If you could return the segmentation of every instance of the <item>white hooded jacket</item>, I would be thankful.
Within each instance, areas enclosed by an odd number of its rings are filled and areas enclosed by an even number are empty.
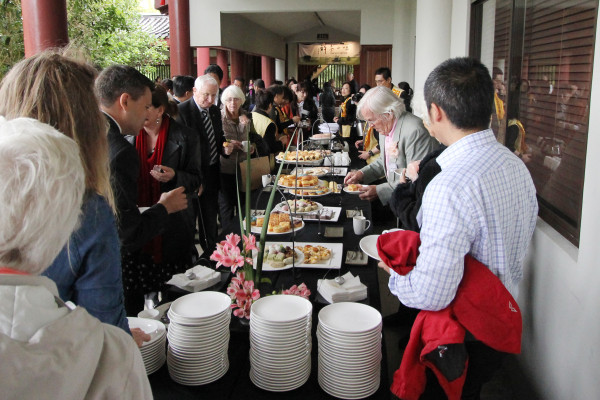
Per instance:
[[[57,303],[58,294],[55,284],[47,278],[38,276],[2,275],[0,277],[0,357],[1,361],[0,384],[1,398],[9,399],[152,399],[152,394],[140,352],[132,338],[121,329],[101,322],[87,313],[83,308],[78,307],[72,311]]]

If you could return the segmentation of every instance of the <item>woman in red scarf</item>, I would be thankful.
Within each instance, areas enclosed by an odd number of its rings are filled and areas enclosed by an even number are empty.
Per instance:
[[[152,94],[152,105],[149,110],[149,117],[140,133],[135,139],[135,144],[140,160],[140,174],[138,180],[138,207],[148,207],[156,204],[161,194],[183,185],[191,203],[192,194],[197,192],[201,182],[200,155],[196,133],[176,122],[172,117],[177,111],[177,106],[169,100],[164,88],[157,86]],[[181,272],[191,266],[193,259],[194,218],[192,205],[190,203],[187,209],[170,215],[162,235],[157,236],[142,249],[141,260],[154,264],[151,279],[147,268],[143,273],[148,287],[144,287],[145,293],[160,290],[160,285],[168,280],[175,273]],[[140,276],[135,277],[138,281]]]

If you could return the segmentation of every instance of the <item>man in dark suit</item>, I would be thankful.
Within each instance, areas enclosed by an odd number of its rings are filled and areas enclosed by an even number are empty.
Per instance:
[[[213,104],[218,92],[218,83],[211,75],[203,75],[196,79],[192,98],[178,105],[179,113],[178,118],[181,123],[198,133],[200,146],[201,157],[202,183],[199,193],[199,219],[198,223],[200,243],[206,255],[210,256],[216,247],[217,235],[218,195],[220,184],[220,155],[227,157],[231,154],[232,146],[223,147],[225,140],[222,127],[221,114],[220,109]]]
[[[152,103],[151,91],[154,87],[153,83],[134,68],[120,65],[114,65],[103,70],[96,80],[96,93],[99,99],[101,109],[106,115],[109,125],[108,139],[112,187],[115,197],[122,256],[132,258],[148,241],[161,232],[167,221],[167,215],[188,208],[183,186],[162,194],[157,204],[140,214],[137,204],[138,193],[139,159],[136,149],[126,140],[125,135],[138,135],[148,117],[148,110]],[[129,293],[125,292],[125,302],[128,313],[143,309],[143,293]]]
[[[221,99],[221,95],[223,91],[220,87],[224,76],[224,73],[220,66],[216,64],[211,64],[205,69],[204,74],[212,76],[216,81],[219,89],[215,98],[214,103],[218,108],[221,108],[222,103]]]

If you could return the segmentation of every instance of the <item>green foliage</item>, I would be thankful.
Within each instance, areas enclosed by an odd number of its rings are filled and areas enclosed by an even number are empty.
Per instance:
[[[68,0],[67,4],[69,41],[74,45],[87,51],[91,62],[102,68],[114,64],[124,64],[138,67],[142,65],[141,72],[147,74],[154,71],[153,65],[162,64],[168,57],[168,49],[165,42],[141,30],[139,20],[140,19],[138,0]],[[4,75],[13,65],[24,57],[23,29],[21,15],[21,0],[0,0],[0,76]]]
[[[4,76],[9,69],[18,61],[24,57],[24,51],[23,30],[21,16],[21,0],[0,0],[0,77]]]
[[[137,1],[133,0],[68,0],[69,37],[71,42],[77,46],[85,48],[89,53],[91,60],[99,66],[104,67],[114,64],[123,64],[135,66],[147,66],[145,73],[152,72],[152,65],[161,64],[168,56],[168,50],[165,42],[156,38],[151,34],[141,30],[139,22],[139,6]]]

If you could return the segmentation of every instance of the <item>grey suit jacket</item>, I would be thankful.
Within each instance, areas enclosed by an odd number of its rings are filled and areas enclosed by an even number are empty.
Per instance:
[[[374,162],[361,169],[363,176],[363,183],[367,184],[385,176],[387,182],[377,185],[377,194],[382,203],[386,205],[391,197],[392,193],[398,182],[399,176],[392,171],[397,168],[405,168],[409,162],[422,159],[429,153],[438,147],[438,142],[431,136],[424,126],[421,119],[408,112],[404,112],[400,118],[399,118],[392,136],[393,142],[397,144],[398,152],[397,156],[393,158],[392,167],[388,166],[386,160],[386,153],[384,135],[381,135],[381,156]]]

